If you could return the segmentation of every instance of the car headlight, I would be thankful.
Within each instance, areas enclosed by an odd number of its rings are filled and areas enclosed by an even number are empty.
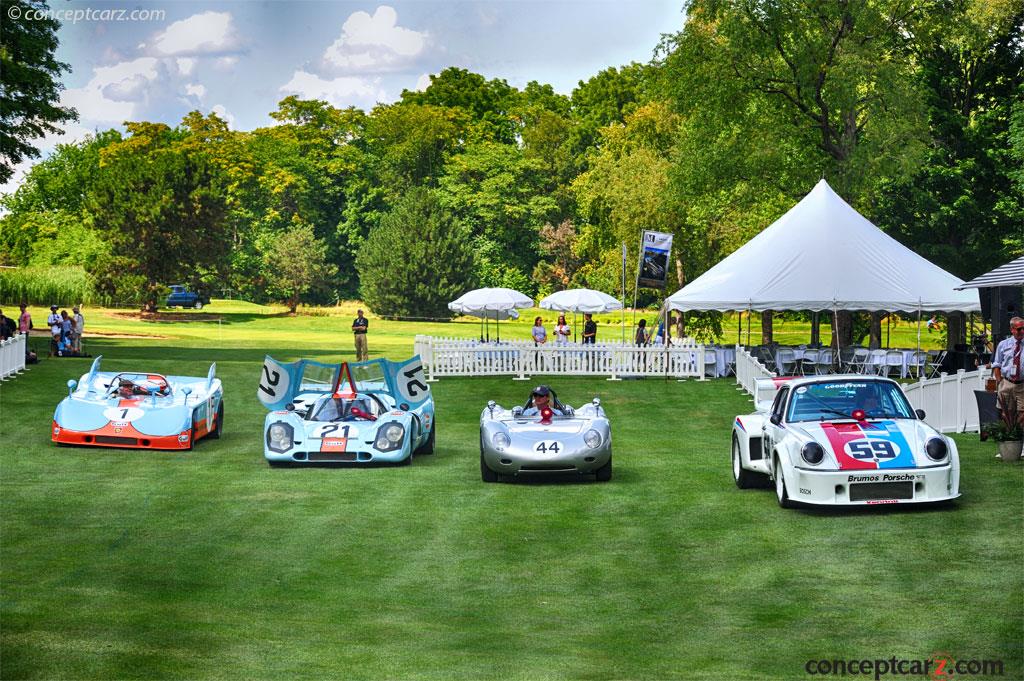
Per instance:
[[[292,426],[283,422],[276,422],[270,426],[267,432],[267,446],[270,450],[281,453],[285,452],[293,446],[293,436],[294,432]]]
[[[948,456],[948,446],[944,439],[936,437],[929,440],[928,441],[925,448],[927,456],[934,461],[942,461]]]
[[[586,432],[584,436],[584,440],[588,447],[592,448],[596,448],[600,446],[601,442],[601,436],[596,430],[592,429]]]
[[[802,447],[801,452],[801,456],[806,463],[813,465],[817,465],[824,459],[824,451],[821,445],[816,442],[809,442]]]
[[[405,433],[405,429],[403,425],[399,423],[390,423],[381,427],[378,432],[374,447],[379,450],[385,452],[400,448]]]
[[[509,447],[511,442],[509,436],[503,432],[499,432],[494,434],[492,441],[494,448],[499,451],[502,451]]]

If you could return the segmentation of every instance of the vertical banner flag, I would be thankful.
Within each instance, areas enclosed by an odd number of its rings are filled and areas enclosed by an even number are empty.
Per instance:
[[[644,231],[642,240],[637,282],[639,287],[664,289],[666,285],[668,262],[673,236],[670,234],[652,231]]]

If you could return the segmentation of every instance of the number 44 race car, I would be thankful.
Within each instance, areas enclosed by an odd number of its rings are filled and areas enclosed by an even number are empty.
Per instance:
[[[732,474],[738,487],[745,488],[773,480],[779,505],[786,508],[799,504],[824,505],[855,505],[945,502],[959,497],[960,464],[955,443],[926,424],[924,411],[913,409],[898,383],[885,378],[856,375],[757,380],[756,395],[757,413],[735,418],[732,436]]]
[[[271,466],[347,463],[356,464],[393,463],[402,465],[411,463],[414,454],[433,454],[436,432],[432,397],[418,356],[401,363],[381,359],[349,364],[324,364],[310,360],[281,363],[268,356],[265,360],[257,393],[260,400],[270,410],[265,419],[264,433],[265,457]]]

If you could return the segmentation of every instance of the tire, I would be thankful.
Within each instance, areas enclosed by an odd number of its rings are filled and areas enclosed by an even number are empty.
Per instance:
[[[223,399],[218,406],[216,416],[216,422],[215,429],[208,436],[212,439],[219,439],[221,436],[223,426],[224,412]]]
[[[500,475],[488,467],[485,462],[483,453],[481,450],[480,459],[481,478],[484,483],[494,483],[500,481]]]
[[[194,309],[199,310],[203,308],[203,304],[201,301],[197,300],[194,305]]]
[[[608,462],[595,471],[595,478],[597,482],[609,482],[612,478],[612,459],[610,455]]]
[[[419,455],[433,455],[435,450],[435,439],[437,427],[437,423],[435,418],[429,435],[427,440],[416,453]]]
[[[789,497],[781,462],[776,455],[774,462],[773,474],[775,479],[775,483],[776,495],[778,503],[781,508],[789,509],[794,507],[794,503]]]
[[[195,443],[195,427],[194,416],[193,418],[193,424],[189,432],[189,442],[186,451],[190,451],[194,449]]]
[[[762,482],[756,474],[743,468],[738,438],[734,432],[732,443],[732,472],[736,486],[740,489],[749,489],[757,486]]]

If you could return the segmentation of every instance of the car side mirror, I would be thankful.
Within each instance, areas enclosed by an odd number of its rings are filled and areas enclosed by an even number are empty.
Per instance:
[[[770,422],[777,426],[781,424],[781,415],[776,413],[770,416]]]
[[[487,402],[487,407],[490,412],[493,412],[496,407],[496,403],[493,399]]]
[[[592,401],[593,406],[596,408],[600,408],[601,402],[600,398],[596,397],[594,397]]]
[[[512,409],[513,417],[517,418],[522,415],[523,411],[523,409],[521,406],[517,406]]]
[[[182,390],[183,393],[185,397],[185,402],[187,403],[189,397],[192,392],[191,388],[186,386]]]
[[[919,420],[923,420],[926,418],[926,414],[924,410],[922,409],[916,409],[915,412]]]
[[[77,387],[77,381],[73,379],[69,379],[67,382],[68,394],[71,395]]]

